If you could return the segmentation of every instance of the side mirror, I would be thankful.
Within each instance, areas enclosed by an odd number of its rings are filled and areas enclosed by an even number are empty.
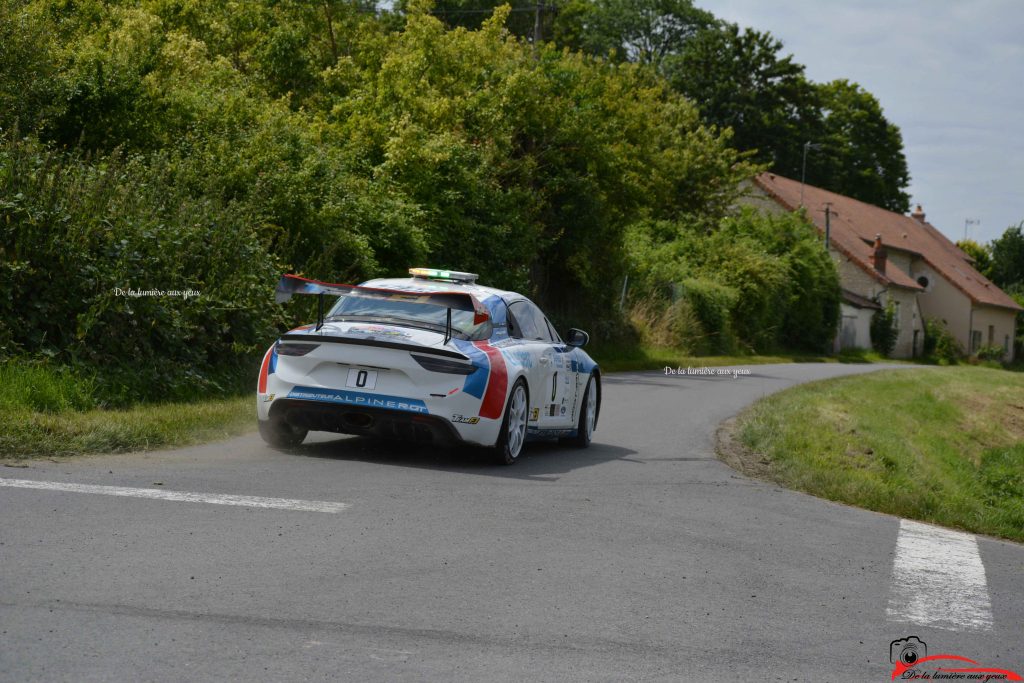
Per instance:
[[[584,347],[589,341],[589,334],[577,328],[571,328],[566,336],[566,345],[577,347]]]

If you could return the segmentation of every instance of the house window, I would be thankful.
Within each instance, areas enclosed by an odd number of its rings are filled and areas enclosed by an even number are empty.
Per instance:
[[[980,348],[982,339],[982,334],[980,330],[972,330],[971,337],[970,353],[974,353]]]
[[[1004,351],[1009,352],[1010,350],[1010,336],[1005,334],[1004,339],[1004,346],[1003,344]]]
[[[917,278],[917,283],[923,288],[927,289],[930,283],[928,278],[923,275]]]
[[[894,309],[894,324],[897,329],[899,329],[901,325],[901,309],[900,302],[895,302]]]
[[[994,326],[989,324],[988,329],[988,339],[987,346],[994,346]]]

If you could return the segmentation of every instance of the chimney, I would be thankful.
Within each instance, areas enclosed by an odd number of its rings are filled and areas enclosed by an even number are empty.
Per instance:
[[[925,214],[920,204],[917,204],[914,211],[911,213],[911,217],[916,220],[923,223],[925,220]]]
[[[886,271],[887,253],[882,243],[881,235],[876,233],[876,238],[873,247],[873,252],[871,258],[872,264],[877,271],[884,275]]]

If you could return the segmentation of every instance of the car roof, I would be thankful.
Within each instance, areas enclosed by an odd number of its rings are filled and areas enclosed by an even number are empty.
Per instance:
[[[481,301],[492,296],[497,296],[508,303],[517,300],[527,298],[515,292],[488,287],[473,283],[452,282],[415,277],[407,278],[381,278],[371,280],[361,283],[361,286],[417,292],[467,292]]]

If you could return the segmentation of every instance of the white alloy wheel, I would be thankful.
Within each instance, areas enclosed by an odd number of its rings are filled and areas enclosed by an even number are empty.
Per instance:
[[[494,449],[494,460],[500,464],[510,465],[517,461],[526,439],[529,406],[527,388],[525,381],[521,379],[514,385],[507,402],[501,431]]]

